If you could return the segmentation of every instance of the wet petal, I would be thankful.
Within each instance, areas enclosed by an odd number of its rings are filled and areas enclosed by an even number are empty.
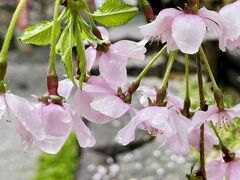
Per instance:
[[[172,24],[172,34],[175,41],[179,49],[184,53],[190,54],[194,54],[198,52],[199,48],[201,45],[205,35],[206,31],[206,26],[202,19],[198,16],[194,15],[180,15],[175,18]]]
[[[58,105],[51,104],[49,105],[43,106],[41,110],[41,116],[44,127],[46,133],[46,137],[42,140],[37,142],[41,150],[48,153],[53,154],[55,154],[59,152],[64,144],[70,133],[71,129],[71,124],[72,118],[68,112],[62,107]]]
[[[39,115],[33,105],[27,100],[21,97],[14,95],[10,93],[6,93],[5,96],[8,107],[12,113],[14,117],[20,121],[25,128],[33,134],[36,139],[40,139],[44,138],[45,134],[42,122]]]
[[[118,87],[124,86],[126,84],[127,76],[127,72],[126,68],[127,64],[127,57],[109,53],[105,54],[102,54],[99,60],[99,70],[102,77],[115,89]]]
[[[96,142],[94,137],[92,135],[89,129],[88,128],[83,122],[80,118],[80,115],[78,118],[78,115],[73,111],[72,110],[73,122],[72,120],[73,127],[75,131],[78,141],[81,147],[90,147],[94,146]]]
[[[126,145],[135,140],[135,133],[136,125],[137,125],[134,120],[131,120],[128,124],[121,129],[119,131],[116,137],[116,141],[121,144],[125,146]]]
[[[129,110],[129,105],[123,102],[119,97],[112,95],[104,95],[106,96],[97,97],[96,96],[90,104],[93,109],[100,112],[101,113],[107,116],[113,117],[114,118],[118,118],[120,117]]]
[[[109,122],[113,120],[113,118],[108,116],[106,116],[97,111],[94,110],[90,105],[90,104],[93,100],[93,96],[85,92],[81,92],[78,90],[74,97],[75,99],[74,103],[76,106],[79,113],[88,120],[94,123],[101,124]]]

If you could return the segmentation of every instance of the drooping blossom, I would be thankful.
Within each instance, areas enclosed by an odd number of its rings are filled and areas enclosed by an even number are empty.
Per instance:
[[[28,150],[30,146],[34,139],[38,140],[42,140],[45,136],[45,133],[42,122],[37,114],[37,112],[32,103],[28,101],[28,100],[10,93],[3,93],[1,94],[0,95],[0,121],[8,120],[14,122],[16,125],[16,129],[18,133],[21,137],[22,138],[22,142],[23,150],[26,151]]]
[[[76,136],[81,147],[91,147],[95,144],[95,140],[87,126],[84,124],[80,117],[76,112],[73,107],[65,103],[62,104],[62,105],[50,103],[50,104],[37,103],[35,106],[41,119],[46,134],[45,138],[39,141],[36,141],[39,148],[43,151],[51,154],[55,154],[59,152],[64,144],[70,133],[72,128],[74,129]]]
[[[143,109],[137,112],[136,114],[127,125],[120,130],[117,135],[116,139],[121,145],[126,145],[135,139],[135,132],[136,128],[147,130],[150,134],[162,140],[162,145],[166,143],[168,144],[173,153],[180,154],[184,154],[188,153],[189,149],[188,136],[188,132],[189,120],[183,116],[180,115],[172,111],[165,107],[150,106]]]
[[[239,19],[240,15],[240,2],[239,0],[235,1],[237,2],[231,3],[225,6],[219,11],[220,15],[227,19],[226,20],[230,22],[232,27],[235,27],[233,28],[232,29],[232,33],[234,37],[234,39],[233,40],[229,39],[227,42],[227,48],[231,50],[233,50],[238,47],[240,47],[240,23]]]
[[[99,45],[93,43],[86,51],[87,61],[87,69],[90,71],[96,59],[99,59],[99,70],[102,77],[110,84],[114,87],[116,88],[116,87],[125,85],[127,77],[127,72],[126,68],[128,60],[128,58],[143,60],[145,57],[146,48],[144,47],[146,42],[145,41],[139,42],[139,43],[127,40],[122,40],[112,44],[108,43],[110,44],[104,46],[103,49],[105,50],[100,50]],[[108,41],[109,40],[108,33],[106,29],[102,27],[98,27],[101,32],[103,39]]]
[[[211,149],[214,145],[218,145],[219,143],[219,141],[213,131],[208,125],[206,122],[204,125],[204,146],[205,150],[207,150]],[[189,132],[188,140],[189,138],[189,144],[197,150],[199,151],[200,149],[200,127],[193,129]]]
[[[172,8],[165,9],[160,12],[154,21],[146,25],[140,26],[140,31],[146,38],[159,39],[163,43],[167,43],[168,52],[173,51],[179,48],[183,53],[192,54],[197,53],[204,39],[207,30],[216,34],[219,40],[219,46],[222,51],[224,51],[227,43],[227,39],[232,39],[231,31],[231,27],[229,23],[219,14],[217,12],[211,11],[203,7],[204,8],[199,9],[197,13],[192,13]]]
[[[223,159],[219,160],[214,160],[207,164],[206,167],[206,171],[207,179],[210,180],[224,180],[222,179],[231,180],[238,180],[240,176],[240,161],[239,163],[240,154],[238,153],[236,153],[234,159],[228,162],[224,162],[224,160]]]
[[[105,80],[100,76],[91,76],[87,82],[83,84],[83,88],[82,91],[78,90],[75,92],[74,99],[74,103],[79,113],[84,117],[90,121],[96,123],[101,124],[106,123],[120,117],[124,114],[129,110],[135,109],[129,104],[125,102],[123,97],[117,93],[117,89],[111,88]],[[65,88],[72,89],[74,85],[69,83],[70,80],[65,80],[65,84],[60,82],[59,94],[64,96],[68,96],[67,94],[72,90],[60,90]]]
[[[220,127],[224,126],[228,127],[229,126],[235,125],[233,119],[240,116],[240,106],[238,105],[234,107],[230,108],[224,108],[224,110],[220,110],[217,106],[212,105],[211,107],[210,105],[207,111],[202,111],[200,110],[195,113],[192,119],[192,128],[196,128],[201,126],[201,125],[207,121],[213,121],[216,125]]]

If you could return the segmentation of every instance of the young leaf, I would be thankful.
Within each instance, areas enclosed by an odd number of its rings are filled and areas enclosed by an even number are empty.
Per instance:
[[[51,35],[53,23],[52,21],[44,21],[44,22],[37,24],[33,26],[31,26],[25,29],[25,32],[19,38],[21,42],[26,43],[38,45],[46,45],[50,44],[51,39]],[[60,32],[60,28],[61,27],[57,28],[59,30],[58,34]]]
[[[138,15],[138,8],[134,6],[124,3],[119,0],[107,0],[106,2],[102,4],[103,5],[96,10],[93,14],[91,14],[96,21],[106,26],[119,26],[126,23],[132,19],[137,13]]]
[[[73,47],[75,43],[73,34],[72,33],[71,44],[70,46],[69,38],[71,37],[69,33],[69,28],[71,27],[67,26],[63,31],[60,37],[56,46],[56,53],[61,55],[65,55],[64,54],[69,47],[69,46]]]
[[[19,38],[22,43],[32,44],[37,45],[46,45],[50,44],[51,39],[51,35],[53,23],[52,21],[45,21],[43,22],[26,28],[25,31]],[[64,9],[61,14],[58,18],[58,26],[57,30],[58,30],[57,34],[61,33],[60,32],[60,23],[70,12],[71,11]]]
[[[57,51],[59,51],[59,55],[60,53],[62,57],[61,60],[63,64],[68,77],[75,85],[75,81],[73,73],[72,56],[72,49],[74,45],[73,29],[73,17],[71,17],[69,24],[64,30],[60,39],[58,43]]]
[[[62,57],[61,61],[62,61],[63,64],[68,77],[75,85],[74,75],[73,74],[72,59],[72,47],[68,47],[68,48],[65,53]]]
[[[99,39],[92,33],[91,28],[91,26],[90,26],[79,16],[78,20],[81,27],[82,37],[84,40],[88,40],[93,41],[99,44],[103,43],[101,42],[103,41]]]

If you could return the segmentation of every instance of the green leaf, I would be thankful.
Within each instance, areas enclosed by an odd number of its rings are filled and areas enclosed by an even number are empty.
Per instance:
[[[68,47],[68,48],[65,53],[62,57],[62,60],[61,60],[63,64],[68,77],[75,85],[75,81],[73,73],[72,57],[72,47]]]
[[[62,33],[60,37],[56,46],[56,53],[61,55],[65,55],[64,54],[69,47],[69,46],[73,47],[75,43],[73,34],[72,33],[71,44],[70,46],[69,38],[71,37],[69,33],[69,27],[65,27],[65,28]]]
[[[119,0],[107,0],[107,1],[92,14],[91,14],[96,21],[106,26],[119,26],[126,23],[132,19],[137,13],[138,15],[138,8],[134,6],[124,3]]]
[[[72,49],[74,45],[73,27],[73,23],[74,23],[73,17],[71,17],[68,25],[64,30],[60,38],[56,48],[57,52],[58,53],[62,56],[61,59],[61,60],[63,64],[68,77],[73,83],[74,85],[75,83],[75,81],[73,73],[72,53]]]
[[[99,44],[101,44],[103,41],[99,39],[92,33],[91,26],[90,26],[80,17],[79,16],[78,20],[81,27],[81,31],[82,37],[84,40],[88,40],[93,41]]]
[[[50,44],[51,40],[51,36],[53,23],[52,21],[45,21],[43,22],[26,28],[25,31],[19,38],[22,43],[32,44],[37,45],[46,45]],[[64,9],[61,14],[58,18],[58,23],[57,34],[61,33],[60,32],[60,22],[66,17],[67,17],[70,12],[68,9]]]
[[[44,21],[44,22],[37,24],[33,26],[31,26],[25,29],[25,31],[19,38],[21,42],[30,44],[41,45],[46,45],[50,44],[51,39],[51,35],[53,23],[52,21]],[[58,35],[60,32],[60,26],[58,23],[59,27],[57,28],[58,30]]]
[[[79,84],[81,91],[82,89],[84,78],[86,74],[86,65],[87,63],[85,51],[85,46],[82,38],[80,25],[79,24],[75,24],[74,29],[75,34],[76,48],[78,57],[80,62],[79,63],[80,73],[81,73],[80,75]]]

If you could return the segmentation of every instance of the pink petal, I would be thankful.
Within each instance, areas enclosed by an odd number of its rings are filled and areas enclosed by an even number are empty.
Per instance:
[[[90,71],[91,71],[92,68],[96,59],[97,55],[97,50],[91,46],[90,47],[86,49],[86,53],[87,63],[87,70]]]
[[[168,120],[167,122],[169,115],[168,117],[169,112],[167,108],[163,107],[149,106],[151,107],[147,107],[139,111],[133,118],[133,119],[136,123],[138,128],[142,129],[146,129],[151,131],[152,129],[153,128],[158,130],[161,131],[161,134],[165,134],[163,135],[168,137],[172,136],[174,134],[174,130],[168,122]]]
[[[35,138],[40,140],[44,138],[45,134],[44,130],[43,125],[39,116],[39,115],[33,105],[27,100],[21,97],[14,95],[10,93],[6,93],[5,96],[7,104],[10,110],[16,119],[18,119],[26,129],[32,133]]]
[[[209,106],[208,110],[206,112],[204,111],[200,111],[202,110],[197,111],[194,115],[191,122],[191,126],[189,130],[189,132],[194,129],[197,128],[198,128],[204,123],[210,120],[214,120],[209,118],[212,117],[210,116],[216,115],[219,110],[218,109],[216,106]]]
[[[69,98],[72,91],[74,87],[73,82],[69,79],[65,79],[61,81],[60,80],[58,87],[58,91],[59,95],[65,98],[66,99],[68,99]]]
[[[240,47],[240,36],[239,38],[233,41],[229,40],[227,42],[227,47],[229,50],[233,50]]]
[[[198,52],[199,48],[201,45],[205,35],[206,31],[206,26],[202,18],[196,15],[180,15],[175,18],[172,24],[172,34],[175,41],[179,49],[184,53],[190,54],[194,54]]]
[[[205,138],[204,143],[206,151],[207,150],[211,149],[214,145],[218,145],[219,143],[219,141],[216,136],[212,130],[207,124],[208,123],[205,123],[204,128],[204,140]],[[200,147],[199,143],[200,139],[200,128],[195,128],[197,129],[194,129],[190,132],[188,137],[189,141],[189,142],[195,149],[199,151],[199,147]]]
[[[145,44],[127,40],[121,40],[111,45],[111,49],[112,48],[116,50],[121,54],[129,58],[135,59],[144,60],[146,51]]]
[[[162,42],[162,43],[167,42],[168,42],[171,37],[172,27],[172,23],[174,18],[179,15],[182,14],[183,14],[183,12],[173,8],[168,8],[161,11],[160,12],[154,21],[150,23],[139,27],[140,29],[141,34],[148,38],[155,38],[153,37],[160,38]]]
[[[92,97],[89,93],[77,91],[74,98],[75,98],[74,104],[75,104],[79,113],[88,120],[94,123],[101,124],[109,122],[113,120],[113,118],[108,116],[106,116],[97,111],[94,110],[90,105],[90,104],[93,100],[93,95]]]
[[[206,171],[207,179],[210,180],[222,180],[226,172],[226,167],[223,162],[222,162],[218,160],[215,160],[211,162],[206,165]]]
[[[41,116],[42,120],[48,121],[46,120],[49,119],[56,119],[60,122],[68,123],[71,122],[72,118],[71,115],[68,110],[66,110],[64,106],[62,106],[55,104],[43,105],[42,103],[41,112]]]
[[[46,137],[42,140],[37,142],[41,150],[48,153],[53,154],[55,154],[59,152],[64,144],[70,133],[71,129],[71,123],[72,119],[70,114],[65,111],[64,108],[58,105],[51,104],[42,107],[41,115],[43,124],[44,124],[44,128],[46,133]]]
[[[124,146],[128,144],[133,141],[134,141],[135,137],[135,130],[137,125],[134,120],[131,120],[126,126],[119,130],[119,131],[116,137],[116,141]]]
[[[21,122],[17,120],[16,123],[16,129],[18,133],[21,137],[22,141],[22,148],[24,152],[28,151],[28,150],[30,147],[33,141],[33,137],[31,133],[27,130],[26,129],[22,124]]]
[[[126,65],[127,67],[127,57],[122,56],[110,53],[106,53],[108,54],[103,54],[100,56],[99,63],[99,70],[102,77],[115,89],[118,87],[124,86],[126,84],[127,76]]]
[[[179,115],[175,113],[170,113],[169,120],[170,122],[171,120],[172,125],[174,125],[176,129],[176,133],[175,135],[168,138],[167,137],[167,142],[169,145],[173,153],[177,154],[181,154],[186,155],[189,151],[188,133],[188,130],[190,122],[188,119],[181,115]]]
[[[198,11],[198,15],[202,17],[207,27],[208,31],[213,32],[218,36],[219,40],[219,48],[223,51],[225,51],[226,43],[227,43],[227,39],[232,39],[232,29],[233,29],[229,23],[218,13],[213,11],[211,11],[203,7]]]
[[[92,135],[89,129],[88,128],[78,116],[74,111],[72,111],[73,121],[72,120],[73,127],[75,131],[78,141],[81,147],[90,147],[94,146],[96,142],[94,137]]]
[[[235,39],[239,38],[240,34],[240,24],[239,20],[240,14],[240,3],[239,1],[235,1],[237,2],[231,3],[223,7],[219,12],[219,14],[225,18],[231,25],[233,27],[231,32],[234,39]]]
[[[104,27],[97,26],[99,27],[97,27],[100,31],[101,35],[104,41],[105,40],[109,40],[109,34],[106,28]]]
[[[168,93],[166,99],[167,97],[167,106],[165,106],[171,110],[175,110],[174,111],[180,112],[183,108],[184,101],[176,96],[170,93]]]
[[[99,96],[94,98],[92,102],[90,104],[93,109],[100,112],[101,113],[107,116],[113,117],[114,118],[118,118],[122,116],[124,114],[129,110],[129,105],[123,102],[119,97],[112,95],[105,95],[103,96]]]
[[[228,168],[226,174],[226,179],[229,180],[238,180],[240,176],[240,163],[237,161],[233,161],[228,163]]]

